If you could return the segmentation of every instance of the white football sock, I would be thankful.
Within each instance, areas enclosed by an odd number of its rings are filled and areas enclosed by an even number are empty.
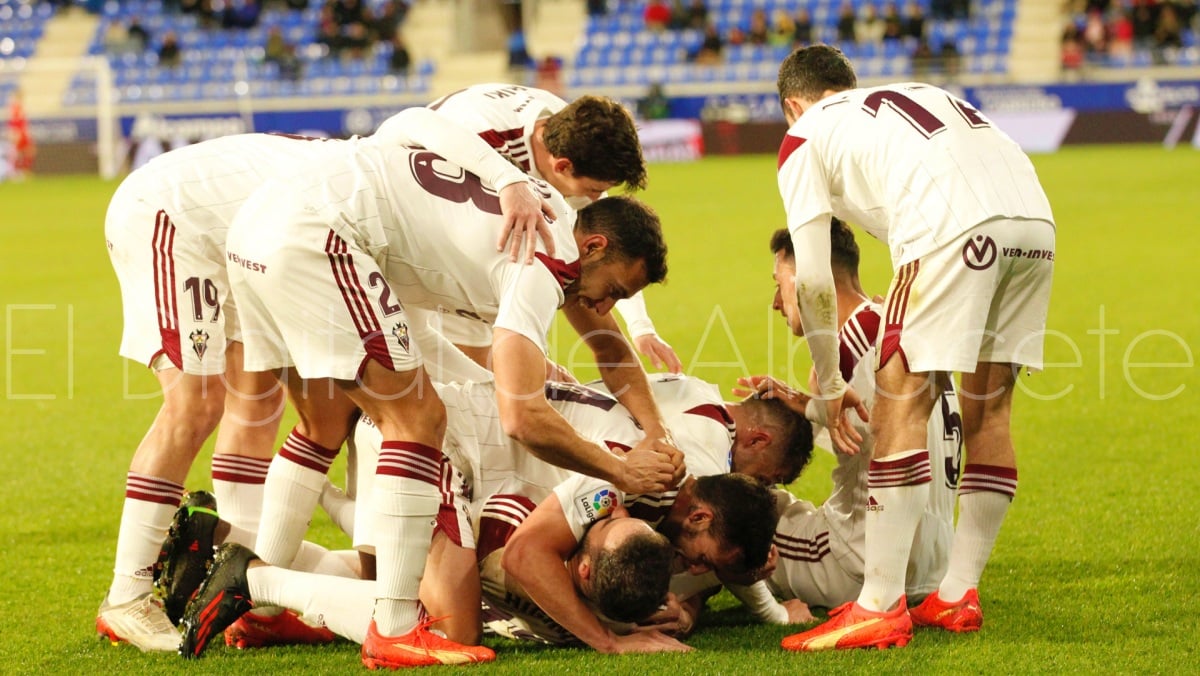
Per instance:
[[[256,604],[284,606],[295,611],[312,624],[325,626],[335,633],[358,643],[365,641],[370,622],[375,590],[374,581],[322,575],[268,566],[250,567],[247,574],[251,597]]]
[[[259,531],[253,551],[263,560],[273,565],[290,567],[297,554],[305,535],[325,481],[325,476],[339,449],[325,449],[308,440],[293,430],[271,463],[266,479]]]
[[[876,611],[890,610],[904,593],[907,565],[914,535],[928,500],[930,475],[928,450],[920,449],[895,454],[881,460],[872,460],[868,472],[868,500],[865,529],[864,584],[857,603],[866,609]]]
[[[212,461],[212,473],[214,492],[217,502],[218,511],[222,519],[237,527],[251,531],[257,531],[261,515],[264,489],[264,484],[271,461],[267,459],[227,454],[214,454]]]
[[[151,591],[153,566],[156,562],[172,519],[182,499],[183,486],[158,477],[128,472],[125,497],[119,529],[113,579],[106,602],[112,605],[126,602]]]
[[[961,599],[969,589],[976,589],[1016,490],[1017,474],[1015,469],[983,465],[965,465],[959,489],[959,515],[952,546],[948,571],[939,588],[938,594],[942,601],[953,603]]]

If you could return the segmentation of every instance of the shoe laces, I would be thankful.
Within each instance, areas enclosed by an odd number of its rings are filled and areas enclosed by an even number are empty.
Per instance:
[[[175,630],[174,626],[166,615],[164,610],[153,600],[149,596],[145,596],[140,602],[130,608],[130,614],[133,619],[150,633],[162,633]]]

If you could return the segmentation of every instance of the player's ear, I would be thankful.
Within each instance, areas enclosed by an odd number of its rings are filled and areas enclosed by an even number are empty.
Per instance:
[[[582,257],[589,254],[603,254],[607,247],[608,241],[605,235],[598,233],[593,233],[584,236],[579,246],[579,250]]]
[[[686,521],[693,533],[698,533],[707,531],[711,525],[714,516],[711,507],[705,504],[701,503],[692,506],[689,512]]]
[[[570,160],[566,158],[557,157],[553,160],[552,165],[553,171],[558,174],[570,176],[574,176],[573,164]]]

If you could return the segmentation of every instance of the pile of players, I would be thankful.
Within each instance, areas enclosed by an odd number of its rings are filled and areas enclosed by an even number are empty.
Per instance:
[[[767,377],[744,378],[737,402],[725,402],[714,385],[679,374],[682,364],[648,319],[640,290],[665,278],[667,249],[655,211],[633,197],[604,195],[617,186],[644,188],[646,173],[632,117],[615,101],[588,95],[569,104],[546,92],[513,85],[478,85],[392,117],[370,138],[324,140],[257,134],[224,137],[167,153],[125,179],[110,204],[105,234],[125,306],[121,355],[149,366],[161,384],[164,404],[129,467],[113,580],[96,619],[98,633],[116,642],[197,657],[218,634],[237,647],[354,640],[368,668],[487,662],[495,653],[479,644],[484,627],[515,638],[588,645],[602,652],[682,651],[706,598],[724,584],[767,623],[811,623],[810,606],[830,609],[828,622],[782,640],[786,650],[905,646],[917,624],[964,632],[981,628],[978,582],[1017,484],[1008,419],[1016,370],[1039,367],[1055,241],[1049,206],[1025,154],[968,104],[937,88],[913,83],[862,89],[841,52],[819,45],[796,50],[780,67],[780,97],[791,127],[779,153],[779,181],[789,224],[770,238],[776,284],[773,306],[811,346],[814,366],[808,392]],[[837,457],[833,494],[818,508],[775,487],[793,481],[811,458],[814,425],[827,428]],[[594,355],[602,380],[585,386],[547,358],[547,335],[559,309]],[[843,218],[889,244],[897,276],[881,305],[860,288],[855,237]],[[318,503],[354,539],[354,551],[334,552],[303,539]],[[215,431],[213,493],[184,494],[183,482],[204,441]],[[346,493],[332,486],[325,475],[344,445],[351,460]],[[278,450],[273,445],[286,396],[300,420]],[[646,376],[634,346],[669,374]],[[614,305],[626,320],[630,341],[610,314]],[[962,407],[950,382],[961,373]]]

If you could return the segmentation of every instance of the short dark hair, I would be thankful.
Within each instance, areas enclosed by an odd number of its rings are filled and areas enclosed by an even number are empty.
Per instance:
[[[796,49],[784,59],[779,68],[777,84],[781,105],[785,98],[796,97],[812,101],[817,101],[826,90],[841,91],[857,88],[857,80],[852,64],[838,47],[821,44],[816,44]]]
[[[608,240],[607,252],[624,261],[641,260],[645,263],[647,284],[661,283],[665,278],[667,273],[666,255],[667,249],[659,219],[652,208],[637,199],[627,196],[612,196],[595,201],[579,211],[576,226],[587,234],[604,234]]]
[[[762,399],[756,396],[751,396],[741,402],[741,406],[751,417],[755,425],[769,429],[773,434],[772,446],[777,454],[783,476],[781,483],[788,484],[794,481],[811,460],[814,443],[811,423],[804,417],[795,413],[778,399]]]
[[[750,477],[742,474],[732,473],[697,478],[693,494],[695,500],[707,504],[713,510],[713,520],[710,527],[713,535],[723,547],[736,548],[741,554],[738,566],[745,571],[752,571],[762,567],[767,561],[778,519],[775,501],[769,489]]]
[[[619,103],[611,98],[589,95],[581,97],[547,119],[543,131],[543,140],[548,151],[555,156],[570,160],[577,175],[605,182],[624,183],[629,189],[644,189],[646,185],[646,168],[635,123],[631,114]]]
[[[848,271],[857,274],[860,261],[860,251],[853,232],[847,224],[839,218],[833,217],[831,221],[831,264],[842,267]],[[770,249],[774,255],[784,250],[786,258],[795,259],[794,245],[788,229],[778,229],[772,235],[770,242]]]
[[[616,548],[600,550],[593,558],[591,568],[592,600],[606,617],[621,622],[637,622],[651,615],[665,602],[670,583],[671,569],[675,551],[670,541],[662,534],[648,530],[628,538]]]

